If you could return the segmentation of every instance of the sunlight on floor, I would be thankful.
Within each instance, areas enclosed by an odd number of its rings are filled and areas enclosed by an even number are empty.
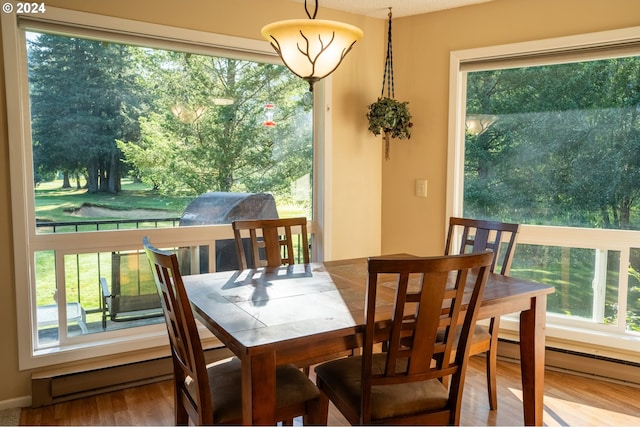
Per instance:
[[[640,425],[640,414],[636,415],[626,414],[625,411],[617,411],[612,408],[611,402],[602,402],[598,404],[594,402],[579,402],[545,395],[544,400],[544,414],[543,419],[544,425],[549,427],[578,425],[585,426],[594,426],[611,425],[611,420],[615,419],[617,425]],[[509,391],[520,401],[522,401],[522,391],[514,388],[509,388]]]

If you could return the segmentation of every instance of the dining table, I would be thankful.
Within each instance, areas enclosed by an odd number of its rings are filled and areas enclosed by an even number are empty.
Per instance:
[[[251,425],[275,424],[275,369],[278,364],[293,364],[303,366],[324,361],[361,347],[364,328],[367,273],[367,258],[318,263],[298,264],[278,267],[219,272],[184,276],[183,281],[196,318],[218,338],[241,362],[243,424]],[[553,291],[553,287],[513,277],[490,274],[484,291],[478,319],[486,319],[512,313],[519,313],[520,361],[521,366],[524,425],[542,425],[545,351],[546,296]],[[381,316],[375,320],[382,322],[391,318],[394,294],[392,287],[384,283],[378,292],[377,311]]]

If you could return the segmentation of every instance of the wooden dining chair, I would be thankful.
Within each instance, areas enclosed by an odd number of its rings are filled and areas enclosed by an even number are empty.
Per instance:
[[[295,264],[297,259],[308,264],[310,259],[306,217],[295,217],[293,218],[246,220],[239,220],[232,222],[239,264],[241,269],[265,267],[276,267]],[[309,374],[311,365],[319,360],[315,359],[310,361],[300,363],[300,367],[305,374]],[[299,245],[294,245],[294,239],[298,236]],[[337,357],[345,353],[342,352],[333,356]],[[249,243],[245,248],[245,241]],[[327,359],[319,359],[323,361]]]
[[[378,257],[369,259],[365,317],[364,343],[361,355],[335,360],[318,365],[315,369],[318,387],[323,391],[351,424],[364,424],[458,425],[460,417],[460,408],[470,347],[470,333],[475,325],[479,306],[493,256],[490,252],[423,258]],[[392,307],[378,303],[377,294],[385,292],[396,296]],[[385,352],[374,351],[374,346],[380,342],[384,343]],[[450,376],[450,386],[446,387],[440,379]],[[386,316],[391,311],[391,321],[381,322]]]
[[[520,224],[481,220],[466,218],[450,217],[445,250],[445,255],[477,252],[489,249],[493,251],[494,255],[490,270],[494,274],[509,275],[520,227]],[[490,320],[489,326],[476,325],[473,335],[470,353],[474,355],[486,353],[486,364],[487,386],[490,409],[497,409],[497,390],[496,379],[497,351],[499,324],[500,317],[495,317]]]
[[[276,267],[286,264],[295,264],[297,256],[301,257],[303,263],[310,263],[309,247],[307,229],[307,220],[304,216],[294,218],[246,220],[240,220],[232,222],[240,269],[264,267]],[[294,248],[294,238],[297,234],[300,238],[299,245]],[[244,242],[247,238],[249,243],[249,252],[247,255]]]
[[[143,241],[144,248],[153,270],[155,280],[162,303],[170,344],[174,370],[175,398],[175,425],[187,425],[190,421],[196,425],[227,424],[238,425],[242,424],[241,362],[234,357],[207,365],[205,359],[195,320],[182,279],[176,255],[153,247],[146,236]],[[289,421],[298,416],[303,415],[305,424],[327,425],[328,398],[301,371],[292,365],[278,366],[276,373],[276,412],[276,421]]]

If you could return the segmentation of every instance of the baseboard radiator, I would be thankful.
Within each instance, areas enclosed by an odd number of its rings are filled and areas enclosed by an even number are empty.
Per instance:
[[[173,374],[173,368],[171,356],[156,359],[99,368],[92,367],[87,369],[78,368],[70,372],[68,369],[59,371],[49,370],[32,374],[32,407],[34,408],[98,394],[165,380],[171,379]],[[206,363],[211,363],[232,356],[231,352],[225,347],[220,347],[205,350]]]
[[[587,354],[575,351],[557,348],[547,347],[545,350],[545,364],[546,368],[578,375],[591,377],[607,381],[611,381],[640,388],[640,363],[616,359],[603,356]],[[498,355],[503,359],[510,359],[519,361],[520,357],[519,350],[519,342],[499,339],[499,348]]]

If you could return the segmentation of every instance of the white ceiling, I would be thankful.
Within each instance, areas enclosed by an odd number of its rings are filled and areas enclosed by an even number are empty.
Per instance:
[[[340,10],[356,14],[385,19],[388,18],[389,7],[393,8],[392,9],[393,18],[398,17],[421,14],[435,11],[454,8],[467,5],[486,2],[492,0],[317,0],[320,7]],[[306,0],[311,13],[315,5],[314,0]],[[294,0],[296,1],[304,4],[304,0]],[[322,19],[321,12],[316,18]],[[304,15],[304,6],[301,11]]]

